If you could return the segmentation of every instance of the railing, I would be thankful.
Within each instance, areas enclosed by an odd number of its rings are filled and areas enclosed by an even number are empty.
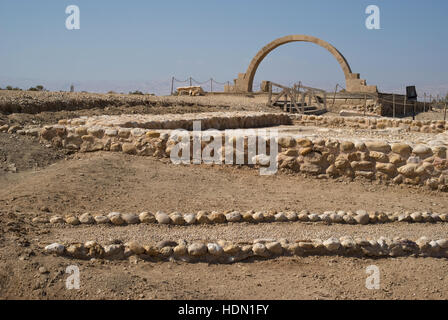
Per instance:
[[[301,112],[303,115],[305,112],[306,100],[308,100],[308,105],[311,106],[314,100],[317,105],[318,109],[326,110],[327,102],[327,94],[325,90],[304,86],[301,82],[294,84],[292,88],[288,87],[270,81],[267,82],[268,90],[268,100],[267,105],[271,107],[283,102],[283,110],[287,112]],[[281,90],[273,100],[273,87],[280,88]],[[321,97],[315,93],[319,93],[324,97]],[[284,96],[284,101],[279,100]]]

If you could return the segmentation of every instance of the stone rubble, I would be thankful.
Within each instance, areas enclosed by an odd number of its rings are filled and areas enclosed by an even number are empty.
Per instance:
[[[277,138],[278,148],[277,162],[279,169],[322,178],[339,178],[377,180],[397,184],[406,184],[426,187],[435,190],[448,192],[448,135],[444,133],[446,137],[431,141],[432,145],[424,144],[411,145],[403,142],[389,143],[382,140],[370,140],[340,141],[332,138],[324,139],[320,138],[314,139],[304,137],[282,136]],[[81,152],[107,151],[120,152],[133,155],[150,156],[157,158],[169,158],[174,147],[179,141],[179,137],[151,129],[133,128],[133,126],[148,126],[133,115],[121,120],[117,123],[111,122],[110,125],[123,126],[113,130],[100,126],[105,116],[82,119],[71,119],[54,126],[44,126],[39,135],[41,142],[55,146]],[[218,125],[228,127],[257,127],[266,125],[265,121],[270,117],[273,122],[283,122],[283,116],[277,115],[262,114],[243,117],[228,117],[234,124],[224,121],[217,115],[213,118],[207,118],[211,126]],[[248,138],[244,143],[244,164],[252,166],[264,166],[260,159],[266,155],[257,155],[252,159],[248,159]],[[408,122],[408,120],[377,119],[378,124],[391,122],[395,125],[401,121]],[[209,146],[204,140],[201,145],[202,151]],[[324,118],[309,116],[305,119],[320,119],[325,122]],[[224,146],[221,147],[221,157],[225,157]],[[92,128],[84,126],[86,122],[93,124]],[[437,122],[433,125],[438,128],[443,126]],[[249,160],[255,161],[256,165],[249,164]],[[177,127],[183,125],[175,121]],[[190,141],[194,138],[190,132]],[[194,156],[190,151],[190,160]],[[135,119],[129,123],[129,119]]]

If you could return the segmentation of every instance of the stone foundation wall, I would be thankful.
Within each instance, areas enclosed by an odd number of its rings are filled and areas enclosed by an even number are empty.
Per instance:
[[[330,111],[334,112],[338,112],[343,109],[346,110],[353,110],[375,114],[381,116],[386,116],[391,117],[394,115],[393,106],[393,95],[384,93],[371,94],[345,93],[338,93],[335,95],[331,93],[328,93],[327,98],[327,104]],[[399,117],[410,116],[414,113],[414,102],[405,101],[405,95],[395,95],[395,116]],[[421,102],[416,102],[415,109],[416,114],[428,110],[428,106]]]
[[[306,138],[295,138],[291,136],[284,136],[277,139],[279,153],[277,159],[279,168],[299,173],[303,173],[320,177],[346,177],[351,179],[359,177],[389,181],[398,184],[425,185],[433,189],[448,191],[448,171],[447,148],[443,146],[430,147],[422,144],[413,147],[404,143],[397,143],[391,144],[381,141],[339,141],[332,139],[317,139],[313,141]],[[167,133],[162,133],[152,130],[123,128],[81,127],[69,127],[62,125],[44,127],[39,134],[41,141],[45,143],[75,151],[88,152],[104,150],[161,158],[168,158],[172,149],[178,142],[178,138],[174,139]],[[249,164],[248,153],[248,143],[246,138],[244,149],[244,164]],[[223,159],[225,154],[224,146],[220,149]],[[208,144],[201,142],[202,151]],[[191,159],[194,152],[190,152]],[[257,159],[252,159],[257,163]]]

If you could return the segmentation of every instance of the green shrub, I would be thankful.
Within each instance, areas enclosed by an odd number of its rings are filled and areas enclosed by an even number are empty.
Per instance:
[[[144,93],[140,91],[137,90],[133,92],[129,92],[129,94],[136,95],[144,95]]]

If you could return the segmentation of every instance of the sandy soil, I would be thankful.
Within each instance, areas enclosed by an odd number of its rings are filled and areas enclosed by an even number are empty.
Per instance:
[[[251,261],[229,265],[188,264],[177,262],[154,263],[143,261],[86,262],[42,255],[41,250],[43,244],[55,241],[83,241],[95,239],[105,242],[115,239],[125,240],[132,239],[152,241],[163,239],[238,239],[245,240],[266,237],[297,239],[349,235],[376,238],[380,236],[417,238],[424,235],[439,237],[447,236],[448,227],[443,224],[397,224],[361,226],[288,223],[258,224],[233,224],[218,226],[175,227],[142,225],[123,227],[70,227],[34,225],[26,222],[32,213],[53,214],[120,211],[125,212],[139,212],[145,210],[185,211],[239,209],[316,210],[368,208],[374,210],[431,210],[442,213],[448,207],[448,198],[445,194],[406,187],[378,185],[360,181],[349,183],[320,180],[284,174],[268,177],[257,176],[256,170],[202,166],[177,166],[147,158],[109,153],[95,153],[71,156],[46,167],[2,175],[0,197],[2,236],[0,240],[0,296],[4,298],[161,299],[342,299],[353,298],[358,299],[447,298],[446,261],[442,259],[420,258],[380,259],[376,260],[334,257],[283,258],[267,261]],[[65,290],[65,269],[70,264],[79,265],[81,272],[81,291]],[[365,289],[366,266],[376,264],[382,272],[381,289],[373,291]]]
[[[113,153],[71,154],[45,147],[28,137],[0,133],[0,298],[65,299],[448,299],[447,259],[421,258],[390,258],[377,260],[341,257],[285,257],[264,261],[248,261],[227,265],[199,263],[128,261],[82,261],[44,255],[41,247],[49,242],[95,240],[106,242],[117,239],[124,241],[132,239],[151,242],[163,239],[207,239],[250,240],[258,238],[323,238],[346,235],[371,238],[400,236],[415,239],[421,236],[447,237],[448,226],[444,224],[418,224],[396,223],[381,225],[332,225],[304,223],[237,224],[183,227],[151,225],[139,225],[122,227],[100,226],[78,227],[32,224],[29,219],[36,215],[124,212],[158,211],[239,210],[309,210],[313,211],[362,209],[389,211],[415,210],[447,213],[448,195],[416,187],[388,185],[365,181],[321,180],[283,172],[273,176],[259,176],[256,169],[220,166],[179,166],[149,158]],[[0,123],[39,124],[55,123],[59,119],[90,115],[130,113],[168,113],[263,109],[262,103],[255,102],[256,98],[242,96],[230,103],[225,97],[165,98],[147,96],[146,104],[102,106],[69,111],[43,112],[37,114],[17,113],[0,114]],[[81,290],[65,289],[66,267],[75,264],[81,269]],[[380,268],[381,281],[379,290],[366,290],[366,268],[371,264]]]

